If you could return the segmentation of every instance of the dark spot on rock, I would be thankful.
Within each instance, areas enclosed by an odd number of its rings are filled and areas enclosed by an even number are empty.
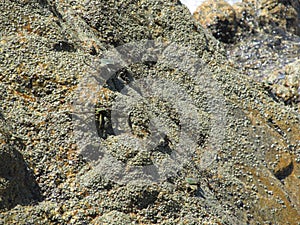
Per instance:
[[[75,49],[74,45],[65,41],[59,41],[58,43],[54,44],[53,49],[56,51],[60,51],[58,52],[62,51],[73,52],[75,51]]]
[[[293,163],[291,160],[290,163],[284,167],[282,167],[274,172],[274,175],[277,179],[282,180],[289,176],[293,171],[294,167]]]
[[[92,55],[97,55],[97,52],[94,46],[92,46],[89,51],[89,54]]]
[[[153,204],[156,200],[159,192],[155,190],[144,190],[135,201],[132,202],[137,206],[137,208],[141,209],[146,208],[151,204]]]

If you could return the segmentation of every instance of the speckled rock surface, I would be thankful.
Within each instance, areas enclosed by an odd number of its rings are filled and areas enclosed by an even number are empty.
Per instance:
[[[10,121],[14,136],[22,141],[24,148],[19,150],[28,166],[33,172],[42,196],[40,201],[17,206],[13,208],[5,207],[0,212],[0,224],[124,224],[171,224],[295,224],[299,221],[300,131],[299,112],[273,99],[271,93],[261,84],[249,78],[230,65],[221,44],[193,20],[188,10],[177,1],[148,1],[144,0],[120,1],[13,1],[5,0],[0,3],[1,12],[0,21],[0,100],[3,117]],[[206,169],[200,169],[201,155],[195,154],[192,160],[177,174],[158,184],[146,183],[119,184],[102,176],[94,170],[93,164],[87,162],[77,150],[77,144],[73,138],[72,104],[74,100],[74,90],[83,78],[95,70],[90,66],[94,60],[103,55],[106,49],[146,38],[158,40],[162,42],[174,42],[191,48],[195,54],[205,62],[205,68],[217,83],[227,109],[226,122],[224,129],[226,134],[215,159]],[[150,75],[156,77],[170,79],[175,82],[195,100],[200,115],[198,120],[203,121],[203,135],[207,130],[209,115],[203,114],[205,98],[184,72],[171,69],[161,64],[141,63],[126,68],[132,72],[132,79]],[[114,148],[122,139],[109,132],[100,141],[105,140],[108,145],[121,160],[131,160],[132,154],[123,154],[128,150],[124,147]],[[166,143],[155,153],[163,155],[173,151],[172,144]],[[121,94],[118,90],[111,87],[103,90],[100,94],[112,96]],[[176,113],[170,111],[167,117],[176,120]],[[143,127],[143,120],[137,120],[134,125]],[[165,118],[166,114],[160,112],[157,117]],[[200,141],[198,150],[205,151]],[[168,104],[163,105],[166,109]]]

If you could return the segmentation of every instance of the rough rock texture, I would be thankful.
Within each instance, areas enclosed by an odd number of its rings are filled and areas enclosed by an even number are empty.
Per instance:
[[[300,4],[298,0],[291,0],[287,1],[283,0],[270,0],[256,1],[251,0],[249,1],[254,5],[259,13],[257,15],[260,26],[268,28],[268,26],[274,27],[278,27],[300,36]]]
[[[151,1],[141,0],[97,1],[13,1],[5,0],[0,2],[0,100],[4,118],[10,120],[15,137],[21,140],[25,148],[19,150],[35,176],[43,198],[38,204],[19,205],[11,209],[7,206],[1,211],[0,220],[2,224],[124,224],[183,224],[295,224],[299,221],[300,131],[299,112],[273,99],[271,93],[261,84],[249,79],[229,64],[221,44],[192,19],[187,8],[176,1]],[[103,55],[106,49],[142,39],[154,39],[164,43],[173,42],[190,48],[206,64],[201,76],[210,75],[217,83],[227,110],[224,140],[218,148],[215,160],[205,169],[201,169],[201,152],[209,151],[203,144],[211,116],[206,114],[205,102],[211,96],[201,92],[189,74],[159,63],[137,63],[116,73],[116,81],[120,81],[120,77],[135,79],[145,76],[150,76],[169,79],[179,85],[194,101],[199,113],[199,121],[203,122],[198,144],[198,151],[181,171],[158,184],[140,183],[119,184],[97,173],[92,164],[84,160],[77,150],[77,143],[73,140],[72,105],[75,89],[82,79],[95,72],[91,62]],[[110,152],[121,160],[133,162],[140,160],[144,163],[148,156],[141,156],[135,153],[126,154],[129,149],[121,145],[122,138],[105,131],[103,136],[97,140],[106,143]],[[175,111],[158,111],[157,117],[171,122],[170,131],[178,129]],[[170,139],[152,152],[163,157],[174,151],[173,144],[176,140]],[[143,127],[133,129],[140,132],[145,124],[142,107],[132,110],[134,125]],[[122,95],[117,85],[108,85],[101,91],[100,96]],[[106,107],[102,116],[95,120],[101,125],[104,117],[110,114]],[[171,103],[158,103],[160,109],[167,109]],[[99,105],[106,103],[99,98]],[[101,129],[107,129],[104,123]]]
[[[17,139],[12,135],[9,125],[0,113],[0,163],[0,209],[11,208],[17,205],[17,204],[24,205],[41,200],[40,190],[34,178],[32,172],[28,168],[20,152],[18,151],[22,150],[23,144]]]

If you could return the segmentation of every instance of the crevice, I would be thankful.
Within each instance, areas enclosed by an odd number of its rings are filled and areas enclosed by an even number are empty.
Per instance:
[[[274,175],[277,179],[282,180],[289,176],[293,171],[294,167],[292,160],[287,166],[282,168],[275,172],[274,171]]]

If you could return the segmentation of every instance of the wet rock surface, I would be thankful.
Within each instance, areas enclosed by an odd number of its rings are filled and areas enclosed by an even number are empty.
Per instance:
[[[194,14],[194,18],[209,29],[216,38],[224,43],[229,58],[236,68],[255,80],[264,82],[269,88],[272,94],[280,101],[297,109],[299,108],[299,80],[297,68],[300,52],[299,20],[300,16],[299,12],[300,8],[299,1],[282,1],[276,0],[256,1],[249,0],[236,3],[231,6],[226,3],[226,7],[221,7],[214,1],[207,1],[200,5]],[[215,29],[206,26],[206,21],[213,20],[216,27],[224,27],[225,31],[221,32],[223,37],[216,35]],[[212,12],[217,11],[221,14],[225,14],[230,6],[232,18],[230,22],[223,19],[219,16],[212,15]],[[205,14],[205,21],[200,18]],[[289,82],[293,79],[292,84]],[[231,27],[235,27],[234,31]]]
[[[22,140],[24,148],[18,150],[32,171],[43,198],[35,206],[29,201],[25,204],[3,207],[0,216],[0,222],[6,224],[99,224],[103,223],[124,224],[201,224],[209,223],[224,224],[295,224],[299,221],[300,131],[299,111],[276,101],[268,89],[228,62],[225,51],[221,44],[192,19],[187,9],[177,1],[86,1],[4,1],[0,2],[2,13],[0,19],[0,75],[0,100],[3,114],[10,122],[16,138]],[[145,166],[154,158],[163,159],[175,151],[176,133],[179,128],[178,113],[171,107],[173,103],[163,102],[153,99],[151,104],[160,110],[153,112],[168,124],[169,140],[163,140],[157,148],[151,149],[151,154],[143,154],[131,147],[136,137],[142,139],[150,129],[143,103],[131,109],[132,136],[128,139],[109,131],[109,108],[116,96],[121,96],[120,86],[128,84],[118,78],[137,80],[142,77],[164,78],[175,83],[193,100],[201,126],[195,130],[198,150],[179,171],[158,184],[135,182],[121,184],[104,176],[97,166],[83,158],[73,137],[74,131],[72,104],[74,100],[74,91],[83,79],[96,71],[93,63],[101,57],[107,49],[141,39],[154,39],[162,43],[174,42],[191,48],[204,64],[202,73],[198,74],[208,80],[212,77],[226,107],[226,122],[223,127],[225,134],[215,156],[207,167],[201,168],[204,152],[210,152],[205,143],[212,116],[204,104],[212,95],[201,92],[201,85],[195,83],[190,75],[160,63],[155,63],[147,58],[144,62],[131,65],[116,73],[117,78],[100,90],[94,121],[102,133],[95,142],[104,143],[109,153],[120,161]],[[142,57],[142,53],[137,50],[129,53]],[[13,197],[17,203],[18,190]],[[181,146],[185,151],[190,146]],[[7,171],[1,167],[1,174]],[[17,148],[16,142],[11,147]]]
[[[291,106],[296,109],[299,108],[299,74],[298,70],[299,52],[300,52],[299,45],[300,37],[288,33],[282,34],[272,34],[260,33],[244,39],[231,46],[227,46],[228,50],[228,56],[235,68],[241,71],[253,79],[266,84],[267,89],[269,89],[277,100]]]

